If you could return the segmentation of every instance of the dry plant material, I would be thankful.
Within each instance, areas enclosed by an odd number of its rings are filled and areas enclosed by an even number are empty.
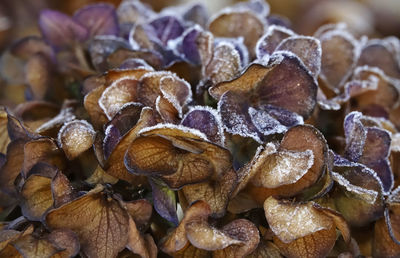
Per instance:
[[[0,257],[136,257],[149,258],[169,256],[206,258],[213,257],[398,257],[400,253],[400,194],[400,118],[400,40],[394,36],[373,39],[371,35],[383,35],[381,31],[372,31],[376,27],[360,18],[354,28],[354,13],[359,13],[365,3],[339,3],[332,9],[318,3],[297,3],[300,17],[293,26],[286,17],[270,13],[270,5],[264,0],[241,1],[210,16],[205,6],[197,3],[162,8],[156,1],[125,0],[117,6],[104,3],[91,3],[75,11],[54,5],[57,10],[43,9],[38,16],[39,34],[14,41],[0,55],[0,203]],[[322,22],[338,20],[338,15],[351,23],[318,25]],[[150,7],[157,3],[157,12]],[[279,10],[275,3],[272,10]]]

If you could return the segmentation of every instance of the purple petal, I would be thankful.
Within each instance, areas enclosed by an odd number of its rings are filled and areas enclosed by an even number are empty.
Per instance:
[[[344,124],[344,131],[346,139],[346,145],[345,152],[344,156],[350,160],[350,161],[357,162],[360,158],[362,154],[364,145],[366,140],[366,131],[360,120],[362,116],[361,112],[351,112],[345,117]]]
[[[287,18],[286,17],[275,14],[272,14],[267,17],[267,23],[270,25],[275,25],[283,27],[290,29],[291,29],[292,25],[290,20]]]
[[[107,160],[111,154],[114,149],[117,145],[122,137],[117,127],[113,125],[109,125],[106,129],[105,132],[105,136],[103,146],[103,152],[105,160]]]
[[[163,44],[164,45],[166,46],[168,41],[172,39],[176,39],[178,37],[183,33],[184,29],[180,21],[176,18],[172,16],[163,16],[152,21],[150,24],[155,30],[157,36]]]
[[[295,33],[289,29],[285,28],[286,27],[271,25],[273,26],[268,27],[268,29],[266,33],[258,40],[256,47],[256,54],[257,58],[261,60],[265,57],[269,57],[275,50],[282,40],[291,36],[295,35]]]
[[[392,171],[390,165],[389,161],[385,159],[386,160],[382,160],[368,164],[367,165],[367,166],[375,171],[380,179],[382,183],[383,189],[386,193],[389,193],[392,188],[394,183],[394,179]]]
[[[216,110],[209,108],[199,107],[195,107],[190,111],[186,114],[181,123],[183,125],[192,128],[197,129],[205,134],[210,141],[220,144],[224,145],[224,137],[222,125],[220,118]]]
[[[365,142],[363,148],[363,152],[359,162],[364,164],[368,164],[377,161],[388,158],[390,150],[391,141],[391,137],[389,133],[385,130],[373,127],[367,127],[366,130],[366,137]]]
[[[292,112],[295,112],[307,119],[313,112],[316,102],[317,91],[318,87],[313,77],[309,73],[300,60],[294,55],[287,53],[279,53],[271,57],[269,65],[272,69],[263,79],[259,84],[255,94],[258,99],[258,105],[268,104],[286,109]]]
[[[109,69],[107,59],[108,56],[120,48],[125,48],[129,49],[130,47],[129,43],[124,39],[112,36],[99,36],[91,40],[89,47],[89,51],[91,58],[93,64],[96,69],[101,72],[104,72]]]
[[[242,67],[246,67],[249,61],[249,52],[247,48],[244,43],[244,41],[242,37],[238,37],[240,38],[215,38],[215,46],[222,42],[228,42],[232,44],[238,52],[240,56],[241,65]]]
[[[264,105],[257,108],[264,110],[281,124],[287,127],[292,127],[299,124],[303,124],[303,118],[297,114],[293,112],[286,110],[286,109],[270,105]]]
[[[123,62],[119,68],[122,69],[129,69],[129,70],[142,68],[145,69],[149,70],[153,70],[153,69],[145,60],[138,58],[129,58]]]
[[[251,107],[250,107],[248,112],[251,118],[252,122],[259,132],[260,132],[265,135],[269,135],[286,132],[287,128],[286,127],[281,125],[276,119],[269,115],[267,111],[263,110],[258,110]]]
[[[302,36],[293,36],[283,40],[277,47],[275,51],[281,50],[285,51],[289,51],[293,53],[301,59],[306,67],[307,67],[314,77],[316,78],[320,72],[321,66],[321,56],[322,52],[321,49],[321,45],[318,39],[312,37]]]
[[[243,95],[236,94],[230,91],[228,91],[223,94],[218,103],[218,110],[221,115],[222,122],[227,132],[245,137],[250,137],[258,142],[262,142],[260,133],[255,126],[252,121],[252,119],[248,111],[249,109],[249,102],[246,97],[241,96]]]
[[[112,119],[109,123],[106,124],[105,136],[103,144],[103,147],[105,159],[108,159],[109,156],[122,137],[138,122],[143,106],[142,104],[136,103],[130,103],[124,105]]]
[[[208,15],[207,11],[204,5],[202,4],[195,4],[192,6],[187,10],[186,10],[182,16],[185,21],[191,21],[199,25],[204,28],[206,25],[208,18],[209,18]]]
[[[154,207],[158,214],[165,219],[170,222],[177,226],[179,223],[176,210],[176,201],[175,192],[161,182],[155,179],[150,179],[149,181],[152,188]]]
[[[199,35],[202,30],[200,27],[196,26],[193,27],[186,30],[182,37],[182,41],[177,44],[177,48],[176,50],[182,54],[184,59],[193,64],[198,65],[202,62],[201,61],[197,43],[197,39]]]
[[[80,9],[74,14],[73,19],[80,24],[88,29],[89,33],[91,37],[98,35],[118,35],[119,31],[118,21],[115,9],[112,5],[108,4],[92,4],[84,7]]]
[[[70,17],[60,12],[47,9],[41,12],[39,19],[39,26],[42,34],[45,40],[51,45],[55,48],[58,49],[69,46],[72,42],[77,41],[81,42],[86,40],[88,35],[87,29],[75,21]]]

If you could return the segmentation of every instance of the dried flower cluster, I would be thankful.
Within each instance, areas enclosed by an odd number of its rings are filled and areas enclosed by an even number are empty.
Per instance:
[[[17,106],[4,106],[0,112],[0,257],[153,257],[162,256],[185,257],[321,257],[329,256],[352,257],[371,255],[375,257],[400,257],[400,40],[394,37],[382,39],[357,38],[342,24],[324,25],[312,36],[297,35],[284,18],[269,15],[269,5],[262,0],[252,0],[229,7],[210,17],[202,5],[170,7],[158,13],[136,0],[125,0],[117,9],[107,4],[95,4],[84,7],[71,16],[52,10],[43,10],[39,20],[42,37],[28,37],[14,43],[2,57],[1,75],[11,84],[17,81],[26,83],[25,102]]]

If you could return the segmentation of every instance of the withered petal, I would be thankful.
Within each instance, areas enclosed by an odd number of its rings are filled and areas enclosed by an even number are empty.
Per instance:
[[[85,120],[74,120],[64,124],[60,130],[58,136],[58,142],[61,147],[64,151],[68,159],[73,159],[77,157],[92,146],[94,142],[94,138],[95,132],[91,124],[90,124]]]
[[[128,240],[129,216],[123,208],[121,208],[117,201],[105,196],[105,194],[101,192],[104,188],[100,186],[81,197],[71,202],[65,204],[60,207],[49,212],[46,217],[46,225],[51,229],[59,229],[66,228],[75,232],[79,238],[82,250],[86,255],[96,257],[115,257],[125,246]]]

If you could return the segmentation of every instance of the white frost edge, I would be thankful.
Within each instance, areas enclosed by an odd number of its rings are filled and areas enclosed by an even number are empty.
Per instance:
[[[189,114],[190,113],[194,111],[206,111],[212,114],[217,124],[218,129],[218,133],[220,136],[221,140],[219,144],[220,144],[223,146],[225,146],[225,138],[224,129],[221,117],[218,111],[208,106],[203,106],[198,105],[194,106],[190,106],[188,112],[183,116],[182,121],[184,121]]]
[[[115,114],[113,115],[109,113],[108,109],[103,102],[105,102],[106,94],[114,88],[118,84],[122,81],[127,80],[138,80],[138,78],[134,76],[126,76],[116,80],[109,86],[105,89],[98,100],[98,104],[99,106],[110,121]],[[122,107],[121,105],[121,107],[120,110]]]
[[[314,42],[317,46],[317,54],[318,58],[317,63],[318,61],[317,67],[318,67],[314,74],[311,70],[311,69],[308,68],[300,57],[299,58],[303,63],[303,64],[310,72],[313,76],[315,78],[317,78],[321,71],[321,66],[322,66],[321,62],[322,58],[322,49],[320,40],[314,37],[310,36],[295,35],[284,39],[279,43],[274,52],[276,51],[280,51],[285,50],[291,52],[293,52],[284,48],[280,49],[286,42],[294,40],[301,40],[310,41]],[[294,54],[297,56],[295,53]]]
[[[88,131],[88,133],[92,135],[92,138],[94,138],[95,133],[96,133],[91,124],[85,120],[75,120],[77,119],[70,121],[63,124],[63,125],[59,131],[57,137],[57,141],[61,149],[62,148],[64,147],[62,141],[62,139],[64,131],[70,129],[68,127],[75,123],[80,124],[82,126],[76,125],[80,127],[78,128],[82,128],[87,131]]]
[[[159,124],[141,129],[138,133],[138,135],[140,135],[151,131],[157,129],[176,129],[182,131],[186,133],[190,133],[195,135],[196,136],[197,136],[203,140],[209,142],[206,135],[200,131],[196,129],[190,128],[182,125],[178,125],[167,123],[163,123],[165,124]]]
[[[255,47],[256,57],[259,59],[264,57],[265,56],[261,56],[260,50],[261,46],[260,45],[264,43],[265,39],[270,36],[275,32],[273,31],[279,31],[285,33],[289,35],[289,37],[292,36],[297,35],[296,33],[289,29],[285,27],[278,25],[271,25],[270,27],[269,25],[263,36],[261,36],[259,40],[257,42]]]

